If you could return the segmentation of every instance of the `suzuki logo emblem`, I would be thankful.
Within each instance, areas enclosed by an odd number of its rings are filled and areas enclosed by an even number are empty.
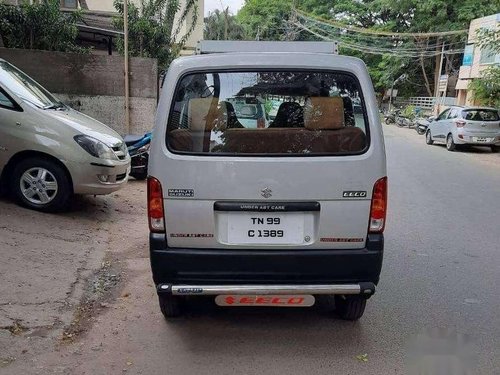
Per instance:
[[[272,190],[269,188],[267,187],[261,190],[261,194],[264,198],[268,198],[272,196]]]

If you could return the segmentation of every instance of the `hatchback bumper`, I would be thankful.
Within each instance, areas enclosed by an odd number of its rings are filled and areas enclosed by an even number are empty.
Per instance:
[[[359,294],[369,290],[373,291],[379,280],[383,256],[383,235],[368,235],[365,248],[344,250],[314,250],[310,249],[288,250],[266,250],[190,249],[168,248],[164,234],[150,234],[150,253],[153,278],[159,293],[186,294],[223,294],[229,291],[236,294],[254,292],[263,293],[267,290],[276,294],[284,294],[292,290],[315,294]]]
[[[495,133],[478,133],[462,132],[458,132],[454,140],[456,144],[465,144],[481,146],[481,145],[486,146],[496,145],[500,145],[500,136]]]

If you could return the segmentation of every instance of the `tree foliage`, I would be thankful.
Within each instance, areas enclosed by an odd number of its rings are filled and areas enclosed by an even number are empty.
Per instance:
[[[128,0],[128,22],[129,52],[130,56],[157,58],[160,69],[165,70],[173,59],[177,57],[195,28],[198,17],[197,0],[186,0],[182,8],[179,0],[142,0],[140,8]],[[124,10],[122,1],[115,0],[114,5],[120,15],[113,20],[115,27],[123,30],[123,18]],[[122,54],[124,49],[123,39],[118,39],[118,49]],[[182,30],[185,22],[189,26],[183,34]]]
[[[296,8],[325,19],[336,20],[348,25],[378,30],[397,32],[430,32],[468,29],[471,19],[498,13],[498,0],[403,0],[399,1],[389,0],[295,0]],[[341,53],[362,58],[369,67],[376,89],[382,91],[390,87],[392,81],[403,73],[407,73],[408,79],[398,85],[399,93],[412,96],[433,95],[435,83],[440,73],[439,68],[440,56],[417,58],[402,57],[397,53],[381,55],[368,54],[345,48],[341,46]],[[291,13],[292,2],[284,0],[270,2],[265,0],[247,0],[237,16],[244,26],[248,37],[254,40],[260,28],[261,39],[278,40],[288,39],[286,25]],[[442,42],[445,41],[445,49],[459,49],[464,47],[466,33],[461,36],[449,37],[445,40],[436,38],[432,39],[418,38],[406,41],[416,48],[440,48]],[[443,74],[457,74],[461,63],[461,54],[445,55]],[[294,40],[318,39],[304,31],[295,34]]]
[[[241,40],[245,39],[245,31],[243,27],[236,18],[235,16],[229,13],[228,9],[227,7],[224,11],[216,10],[209,13],[208,17],[205,18],[204,23],[204,39],[209,40]]]
[[[493,107],[500,108],[500,65],[494,65],[489,67],[481,73],[481,77],[473,80],[469,85],[468,89],[472,90],[473,94],[473,99],[479,104]],[[487,50],[493,53],[500,53],[500,30],[486,29],[478,29],[476,36],[476,45],[483,50]]]
[[[469,84],[468,89],[473,91],[473,99],[478,104],[496,108],[500,108],[500,67],[496,66],[494,67],[490,67],[483,71],[480,78],[475,79]]]
[[[247,39],[253,40],[257,39],[262,40],[285,40],[285,26],[284,22],[288,19],[292,9],[292,2],[288,0],[246,0],[244,5],[239,11],[236,17],[244,27]]]
[[[81,12],[72,12],[68,14],[61,13],[59,0],[48,0],[39,3],[16,6],[0,4],[0,33],[4,46],[8,48],[16,48],[71,52],[87,52],[88,50],[77,45],[76,40],[78,33],[76,22],[81,21]]]

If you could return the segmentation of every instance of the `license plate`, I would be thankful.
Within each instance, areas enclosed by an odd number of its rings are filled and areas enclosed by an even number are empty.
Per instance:
[[[272,213],[248,212],[231,213],[228,217],[228,242],[234,244],[300,244],[304,243],[304,214],[293,212],[276,214]]]
[[[313,295],[218,295],[215,299],[216,304],[219,306],[254,306],[261,307],[259,306],[274,307],[308,307],[314,305],[315,299]]]
[[[473,137],[473,141],[478,142],[490,142],[490,138],[482,137]]]

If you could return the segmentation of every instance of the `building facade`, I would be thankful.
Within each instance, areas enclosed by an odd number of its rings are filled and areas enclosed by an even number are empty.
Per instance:
[[[88,27],[81,27],[82,39],[87,40],[93,47],[98,47],[95,52],[110,53],[109,44],[109,38],[116,37],[120,33],[113,33],[112,18],[117,13],[112,0],[60,0],[61,9],[68,11],[79,9],[85,10],[84,17],[85,23]],[[203,17],[204,11],[204,0],[197,0],[197,9],[198,15],[196,23],[192,32],[186,43],[185,48],[182,54],[188,54],[195,49],[197,42],[203,38],[203,31],[204,21]],[[193,26],[192,21],[192,13],[187,18],[187,19],[181,26],[179,36],[185,35],[187,31]],[[3,2],[14,5],[31,4],[39,2],[41,0],[3,0]],[[128,0],[140,8],[141,0]],[[180,0],[180,9],[182,10],[185,2]],[[173,25],[177,25],[177,19]]]
[[[500,53],[495,53],[489,50],[481,49],[475,44],[476,40],[476,33],[479,29],[484,28],[496,30],[500,29],[500,13],[480,18],[471,21],[469,31],[467,44],[465,48],[462,65],[460,68],[458,80],[456,85],[457,95],[457,104],[462,105],[474,105],[473,92],[468,89],[470,82],[475,79],[480,78],[483,71],[489,67],[496,64],[500,65]]]

